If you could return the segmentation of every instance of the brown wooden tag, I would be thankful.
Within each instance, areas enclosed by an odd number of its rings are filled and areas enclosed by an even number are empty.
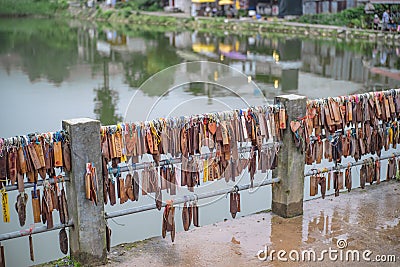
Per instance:
[[[17,173],[17,180],[18,192],[24,192],[24,175],[20,173]]]
[[[327,190],[330,190],[331,188],[331,172],[328,173],[327,186]]]
[[[328,126],[332,126],[334,124],[331,118],[329,106],[327,105],[324,106],[325,116],[326,122]]]
[[[8,157],[8,166],[7,164],[8,171],[8,175],[7,173],[8,178],[11,182],[12,186],[13,185],[16,183],[17,179],[17,153],[15,149],[13,148],[11,149],[10,149],[7,155]]]
[[[122,157],[122,135],[120,131],[117,131],[115,134],[115,157],[119,157],[118,158]]]
[[[339,190],[344,188],[344,181],[343,172],[339,172],[338,175],[338,188]]]
[[[310,176],[310,196],[315,196],[317,193],[318,188],[317,187],[317,177],[313,175],[314,176]]]
[[[383,100],[385,108],[386,116],[386,117],[388,120],[391,116],[390,110],[389,103],[388,99],[385,97],[384,96]]]
[[[111,159],[110,156],[109,144],[108,137],[109,135],[107,133],[103,133],[103,134],[101,138],[101,144],[102,154],[107,161],[109,161]]]
[[[109,142],[109,147],[111,160],[113,158],[116,158],[116,147],[115,134],[110,134],[108,138]]]
[[[133,133],[127,132],[125,135],[125,145],[127,153],[127,155],[136,155],[136,136],[134,136],[134,133],[136,134],[136,132]]]
[[[60,141],[53,143],[54,157],[54,167],[63,167],[62,147],[62,145],[61,141]]]
[[[382,112],[380,102],[378,98],[379,97],[375,97],[375,101],[376,113],[377,117],[380,118],[382,114]]]
[[[346,119],[348,123],[352,122],[353,121],[352,108],[352,102],[350,101],[347,102],[346,113],[347,119]]]
[[[146,134],[146,141],[148,149],[148,152],[151,154],[153,154],[154,150],[153,152],[154,147],[152,134],[151,133],[149,129]]]
[[[18,148],[18,159],[20,172],[21,174],[25,174],[27,171],[27,167],[26,160],[24,155],[24,151],[22,147]]]
[[[119,188],[120,204],[122,204],[126,202],[128,198],[127,194],[126,196],[125,185],[125,181],[122,177],[118,178],[119,182],[118,184]]]
[[[286,129],[286,110],[282,108],[280,109],[279,110],[279,128],[282,129]]]
[[[0,267],[4,267],[6,266],[5,261],[5,257],[4,248],[0,243]]]
[[[91,175],[90,173],[86,173],[85,176],[85,193],[86,199],[91,200],[91,189],[90,191],[91,185]]]
[[[35,151],[37,156],[38,157],[41,168],[44,168],[45,166],[45,161],[42,145],[39,143],[35,143],[34,146]]]
[[[226,121],[222,121],[220,125],[221,125],[221,129],[222,139],[223,145],[228,145],[229,143],[229,139],[227,125]]]
[[[392,95],[388,95],[387,98],[389,103],[390,111],[392,114],[395,113],[396,113],[396,109],[394,103],[394,101]]]
[[[34,190],[31,191],[32,201],[32,205],[33,213],[34,223],[38,223],[41,222],[41,213],[40,196],[40,191],[38,188],[36,191],[36,196]]]
[[[33,244],[33,240],[31,235],[29,235],[29,242],[30,256],[30,260],[33,261],[34,261],[34,255]]]

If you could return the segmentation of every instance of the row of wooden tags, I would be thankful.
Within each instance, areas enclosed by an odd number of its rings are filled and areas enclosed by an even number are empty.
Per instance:
[[[400,114],[400,97],[399,90],[393,90],[354,95],[343,97],[309,100],[307,103],[307,108],[304,126],[306,132],[306,136],[318,136],[322,134],[326,136],[333,134],[338,130],[343,129],[352,125],[355,129],[360,124],[368,124],[373,127],[378,125],[378,121],[391,122],[397,119]]]
[[[61,167],[68,171],[71,169],[71,156],[69,140],[67,134],[63,131],[53,133],[33,134],[25,136],[18,136],[6,139],[0,138],[0,188],[6,185],[7,183],[13,185],[18,184],[19,189],[23,191],[24,182],[26,177],[28,182],[33,183],[38,181],[38,174],[44,180],[48,174],[50,178],[56,175],[55,168]]]
[[[143,123],[120,124],[116,126],[104,126],[101,131],[102,137],[101,143],[103,155],[107,162],[112,161],[112,166],[116,168],[118,163],[128,161],[131,157],[133,163],[139,163],[139,158],[146,154],[152,155],[157,166],[162,154],[173,157],[186,156],[200,154],[201,147],[208,147],[211,151],[215,150],[222,160],[229,160],[231,156],[235,159],[238,155],[237,142],[249,142],[260,147],[264,143],[280,140],[280,129],[286,129],[286,113],[284,108],[280,106],[267,106],[234,111],[179,118],[155,120]]]
[[[314,163],[318,164],[321,163],[322,159],[326,159],[330,162],[332,161],[340,163],[343,155],[344,159],[349,156],[353,157],[357,161],[363,156],[369,154],[380,156],[383,149],[387,151],[391,148],[395,148],[400,142],[400,122],[395,121],[389,124],[391,125],[382,124],[373,129],[368,125],[364,125],[364,130],[358,129],[358,132],[355,128],[347,130],[344,132],[339,131],[332,135],[326,139],[319,139],[311,137],[307,143],[305,148],[306,164],[310,165]]]
[[[327,173],[327,176],[321,173],[318,173],[315,175],[310,176],[310,196],[314,196],[318,194],[320,188],[322,198],[326,198],[325,197],[326,190],[330,190],[332,187],[335,191],[335,196],[339,196],[339,190],[346,188],[350,192],[352,188],[352,178],[351,167],[349,166],[343,171],[332,171]],[[360,187],[364,190],[366,183],[373,184],[375,181],[378,185],[381,181],[381,164],[378,158],[376,161],[373,157],[363,160],[363,163],[360,169],[360,173],[359,177],[360,183]],[[388,159],[388,163],[386,177],[386,181],[396,178],[397,174],[398,166],[400,166],[400,158],[397,162],[395,157]]]
[[[213,181],[223,179],[227,182],[236,180],[243,170],[248,169],[250,176],[250,182],[253,183],[255,173],[258,171],[264,173],[269,169],[274,169],[277,164],[277,155],[279,148],[279,142],[269,146],[263,147],[261,151],[255,150],[256,146],[249,152],[249,158],[242,157],[236,161],[230,160],[225,168],[217,162],[217,157],[202,159],[199,157],[193,157],[189,159],[182,158],[182,163],[178,169],[174,164],[169,164],[157,167],[153,165],[147,166],[141,172],[141,179],[138,171],[134,171],[123,177],[119,174],[114,178],[111,172],[105,167],[103,167],[103,182],[104,202],[107,204],[109,200],[111,205],[115,205],[119,197],[121,205],[128,200],[136,201],[139,199],[140,187],[142,196],[151,193],[156,193],[156,200],[162,197],[162,191],[167,191],[168,194],[175,195],[178,187],[187,186],[188,190],[193,192],[195,186],[199,186],[201,182]],[[96,202],[91,196],[97,191],[94,187],[94,181],[98,178],[90,179],[86,174],[86,197]],[[95,172],[88,171],[87,173],[93,173],[95,176]]]

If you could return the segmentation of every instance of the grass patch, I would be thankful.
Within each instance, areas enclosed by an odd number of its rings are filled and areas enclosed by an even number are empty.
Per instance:
[[[0,0],[0,16],[44,16],[53,17],[57,13],[63,12],[68,9],[68,4],[67,0],[56,0],[52,1],[44,0]]]

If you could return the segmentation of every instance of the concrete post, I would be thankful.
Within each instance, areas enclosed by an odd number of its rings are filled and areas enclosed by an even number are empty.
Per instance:
[[[272,212],[280,216],[285,218],[303,215],[304,169],[305,159],[305,155],[295,145],[292,132],[290,128],[290,122],[298,118],[304,117],[306,113],[306,97],[291,94],[293,95],[284,95],[275,97],[275,102],[283,104],[286,110],[286,113],[288,117],[287,123],[287,127],[283,132],[283,141],[278,155],[278,166],[273,175],[281,178],[280,183],[274,184],[272,188]]]
[[[69,174],[70,180],[67,189],[68,209],[73,220],[74,226],[69,231],[70,256],[85,266],[95,266],[105,264],[107,260],[105,223],[103,196],[103,188],[101,180],[102,175],[101,170],[102,166],[101,161],[100,132],[100,121],[83,118],[79,119],[66,120],[62,121],[63,129],[69,133],[71,144],[71,163],[72,169]],[[84,176],[86,172],[86,163],[92,162],[96,168],[98,180],[97,205],[95,205],[89,200],[85,198],[85,187]]]

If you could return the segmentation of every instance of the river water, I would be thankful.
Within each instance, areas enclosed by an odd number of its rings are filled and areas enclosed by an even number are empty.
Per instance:
[[[218,35],[184,31],[165,32],[159,29],[144,31],[131,25],[114,27],[109,25],[92,25],[71,21],[36,20],[32,19],[2,19],[0,23],[0,137],[8,137],[35,132],[59,131],[63,119],[86,117],[100,120],[104,126],[123,121],[143,120],[169,116],[177,116],[227,110],[271,103],[276,95],[292,93],[304,95],[310,98],[334,96],[400,87],[400,48],[377,44],[353,43],[271,36],[222,34]],[[29,260],[28,237],[3,242],[8,266],[27,266],[63,257],[59,249],[57,232],[34,235],[35,263]],[[112,245],[140,240],[161,234],[161,214],[158,210],[114,219],[108,222],[113,231]],[[230,218],[228,200],[224,196],[200,203],[200,225],[210,224]],[[240,216],[271,208],[271,190],[268,186],[242,193],[242,210]],[[23,230],[33,226],[30,202],[27,208],[27,224],[20,229],[14,206],[16,194],[10,192],[11,224],[0,223],[0,233]],[[107,212],[154,202],[151,197],[142,197],[139,202],[106,207]],[[197,193],[223,188],[227,186],[223,180],[196,189]],[[248,176],[244,175],[239,183],[248,183]],[[180,189],[180,195],[188,194],[187,189]],[[265,175],[257,174],[256,180],[264,179]],[[178,231],[183,229],[178,221]]]

